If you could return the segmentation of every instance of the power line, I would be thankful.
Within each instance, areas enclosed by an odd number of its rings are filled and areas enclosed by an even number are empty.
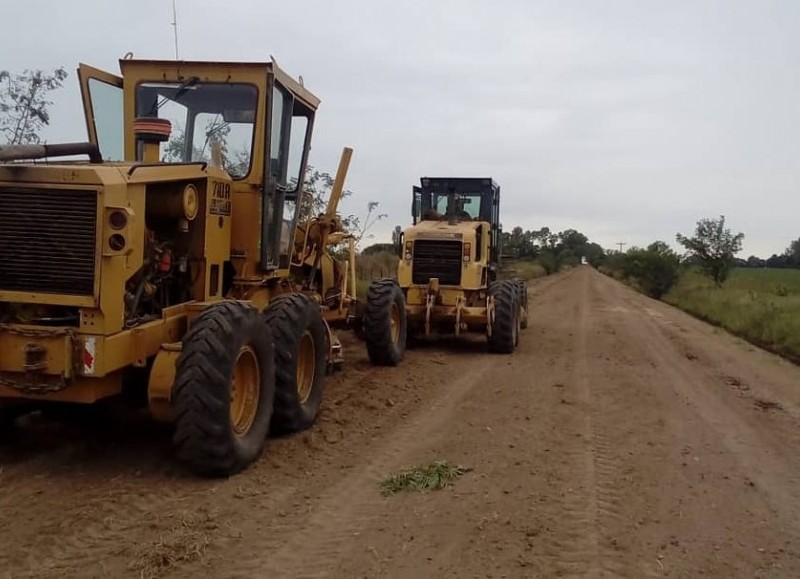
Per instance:
[[[623,242],[619,242],[615,243],[619,246],[619,250],[621,254],[623,246],[627,245],[627,243]]]

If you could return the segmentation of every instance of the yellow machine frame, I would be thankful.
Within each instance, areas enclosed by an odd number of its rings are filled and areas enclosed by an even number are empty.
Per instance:
[[[500,187],[490,178],[434,178],[422,177],[422,187],[414,187],[413,224],[402,233],[397,278],[405,296],[408,330],[411,335],[426,336],[436,333],[459,335],[469,332],[485,334],[493,348],[502,351],[514,350],[518,339],[518,328],[527,324],[527,289],[521,280],[497,281],[500,249],[499,200]],[[465,199],[481,203],[478,213],[473,217],[456,206]],[[447,202],[447,209],[439,214],[431,203],[432,198]]]
[[[123,107],[124,158],[101,163],[63,161],[46,165],[30,162],[0,163],[0,189],[47,191],[57,204],[58,192],[78,190],[97,196],[93,289],[82,295],[50,291],[46,286],[33,290],[9,290],[0,282],[0,301],[33,313],[38,307],[61,306],[79,309],[79,326],[50,328],[39,324],[0,323],[0,398],[90,403],[121,392],[124,368],[151,366],[148,390],[150,411],[158,419],[169,420],[171,391],[182,338],[195,317],[210,304],[223,299],[244,300],[262,309],[278,294],[304,290],[319,303],[328,326],[329,362],[339,361],[338,341],[329,325],[347,321],[355,287],[355,268],[352,240],[350,258],[342,264],[333,262],[326,252],[328,244],[348,241],[335,215],[352,151],[344,150],[327,212],[296,229],[296,216],[292,216],[290,252],[284,259],[268,259],[263,233],[273,224],[264,222],[264,204],[271,195],[291,196],[298,204],[299,186],[293,193],[268,181],[266,164],[273,92],[278,85],[306,113],[308,125],[300,166],[300,185],[305,171],[314,115],[320,100],[273,63],[184,62],[124,59],[120,61],[121,77],[81,64],[79,72],[90,143],[104,151],[92,95],[92,82],[121,90]],[[161,163],[159,144],[145,139],[135,111],[137,87],[144,82],[184,83],[192,77],[204,83],[241,83],[255,87],[257,94],[249,172],[243,179],[235,179],[213,162]],[[154,215],[179,222],[187,229],[188,244],[198,259],[191,265],[196,277],[191,288],[196,299],[164,308],[159,317],[127,328],[123,300],[128,282],[145,262],[146,220]],[[321,296],[333,286],[342,293],[336,307],[326,307]],[[32,263],[31,270],[52,265]],[[303,277],[309,269],[315,274],[310,280]],[[66,214],[64,228],[71,227]],[[29,243],[24,235],[18,242]]]

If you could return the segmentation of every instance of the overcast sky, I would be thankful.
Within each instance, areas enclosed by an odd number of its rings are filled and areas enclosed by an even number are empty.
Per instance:
[[[795,0],[580,0],[339,1],[177,0],[181,59],[268,60],[270,53],[292,76],[303,75],[306,86],[321,98],[310,163],[333,173],[343,146],[355,147],[347,186],[355,192],[343,210],[360,213],[372,199],[390,216],[375,231],[377,241],[385,241],[394,225],[409,223],[411,187],[423,176],[492,176],[502,187],[501,216],[504,229],[576,228],[607,248],[619,241],[642,245],[659,238],[674,245],[675,232],[690,233],[700,217],[724,214],[731,228],[747,233],[742,256],[781,253],[800,233],[800,3]],[[137,58],[175,58],[171,0],[30,0],[4,5],[4,21],[20,23],[0,34],[0,69],[66,67],[70,73],[45,135],[50,142],[86,138],[74,69],[80,61],[118,73],[118,59],[131,50]]]

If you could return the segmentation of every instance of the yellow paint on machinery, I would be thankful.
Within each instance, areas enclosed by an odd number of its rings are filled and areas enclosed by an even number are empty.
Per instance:
[[[460,335],[467,332],[485,333],[493,350],[511,352],[516,346],[519,328],[527,325],[527,288],[522,280],[498,280],[501,238],[499,215],[500,187],[490,178],[433,178],[423,177],[420,187],[414,187],[413,211],[414,225],[403,232],[399,241],[398,282],[405,295],[408,330],[412,335],[428,335],[435,333]]]
[[[274,64],[166,61],[122,59],[119,77],[82,64],[78,69],[90,142],[0,148],[0,412],[4,399],[90,403],[123,392],[126,376],[137,367],[148,372],[147,400],[152,415],[161,420],[173,419],[178,365],[185,338],[195,324],[207,324],[211,309],[219,313],[219,322],[239,340],[238,329],[224,320],[238,315],[262,324],[248,312],[264,312],[273,332],[293,338],[286,319],[310,319],[307,333],[325,341],[308,346],[310,338],[298,338],[298,376],[317,376],[315,352],[324,352],[326,368],[342,362],[341,345],[333,329],[360,319],[355,294],[355,247],[336,213],[353,151],[345,147],[325,214],[301,216],[302,192],[318,98]],[[278,372],[271,387],[271,347],[253,330],[252,344],[241,347],[252,354],[236,357],[230,370],[233,435],[226,443],[236,450],[251,428],[266,429],[259,399],[272,408],[268,390],[294,378]],[[307,427],[315,416],[319,396],[305,393],[313,408],[297,403],[289,410],[276,407],[282,416],[306,412],[294,423]],[[255,457],[250,447],[228,466],[194,465],[201,470],[233,472]],[[281,315],[268,312],[278,296],[297,296]],[[330,245],[347,243],[350,255],[337,261],[328,252]],[[236,390],[236,378],[250,380],[246,390]],[[242,305],[226,309],[211,307],[228,301]],[[88,154],[89,161],[58,158]],[[308,313],[308,297],[316,306],[317,314]]]

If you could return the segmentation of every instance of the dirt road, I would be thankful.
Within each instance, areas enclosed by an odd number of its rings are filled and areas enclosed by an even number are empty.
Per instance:
[[[556,577],[800,577],[800,369],[665,306],[646,298],[586,267],[542,280],[531,288],[532,322],[513,357],[485,354],[482,343],[425,345],[411,351],[400,369],[371,369],[359,344],[352,344],[348,368],[330,380],[322,417],[315,429],[298,436],[269,441],[265,458],[245,473],[225,481],[194,480],[171,464],[167,430],[127,415],[87,427],[37,419],[0,448],[0,577],[151,577]],[[444,458],[472,469],[449,490],[382,497],[377,486],[385,476],[405,466]]]

